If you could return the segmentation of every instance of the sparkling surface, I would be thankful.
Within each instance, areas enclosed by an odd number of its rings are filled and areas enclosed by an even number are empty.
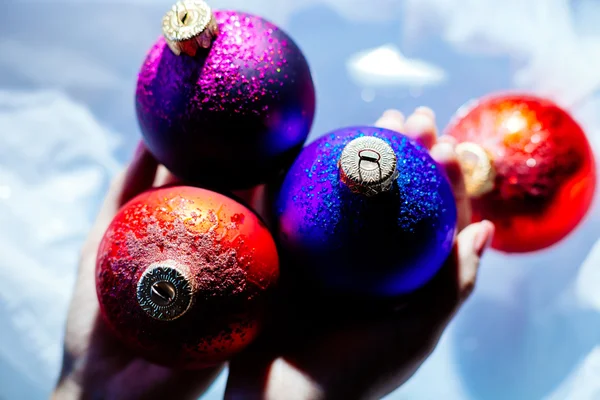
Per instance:
[[[132,99],[139,66],[160,29],[158,22],[170,3],[126,0],[122,1],[38,2],[4,1],[4,20],[0,27],[3,49],[0,100],[0,175],[2,287],[0,342],[0,398],[34,400],[48,398],[58,379],[63,352],[64,325],[81,248],[106,192],[108,181],[130,160],[140,136]],[[593,49],[600,44],[600,4],[596,1],[482,1],[446,0],[372,1],[365,7],[349,7],[347,0],[303,0],[286,2],[234,0],[210,4],[251,12],[269,18],[290,33],[310,61],[320,98],[312,138],[342,126],[373,123],[386,108],[397,108],[407,113],[424,104],[434,109],[441,128],[465,101],[499,89],[515,88],[553,97],[580,122],[597,153],[600,148],[600,93],[598,87],[600,52]],[[590,217],[564,241],[544,251],[520,255],[489,251],[483,258],[474,293],[449,326],[432,355],[408,382],[384,399],[391,400],[595,400],[600,393],[596,371],[587,367],[600,333],[600,303],[578,301],[579,295],[598,295],[600,252],[590,253],[586,269],[591,274],[579,274],[580,266],[600,234],[600,198],[596,196]],[[377,75],[387,68],[402,74],[406,69],[378,66],[374,73],[382,87],[362,86],[345,72],[350,55],[393,42],[404,56],[408,67],[419,72],[408,77],[431,76],[413,60],[443,67],[448,79],[440,85],[417,89],[401,86],[393,77]],[[228,374],[224,371],[202,400],[222,400]],[[585,294],[570,285],[581,278],[589,287]]]
[[[228,198],[210,191],[189,187],[175,187],[156,190],[140,195],[123,208],[110,225],[99,248],[97,263],[97,291],[104,318],[120,338],[140,354],[154,362],[176,367],[200,367],[221,362],[250,343],[258,333],[262,320],[265,295],[276,283],[278,276],[278,258],[273,239],[267,229],[250,210]],[[136,296],[137,286],[146,269],[159,264],[176,265],[189,276],[192,289],[192,303],[183,315],[171,321],[161,321],[153,318],[139,305]]]
[[[473,201],[474,220],[488,219],[496,224],[496,233],[493,243],[494,248],[509,252],[522,252],[538,250],[556,243],[572,231],[584,217],[591,205],[596,183],[595,167],[592,151],[582,129],[564,110],[547,100],[536,97],[512,94],[489,96],[462,109],[448,127],[447,133],[462,141],[474,142],[484,147],[491,155],[496,172],[495,187],[493,191]]]
[[[405,136],[383,129],[368,127],[353,127],[338,130],[322,137],[305,148],[290,170],[283,184],[277,204],[277,215],[279,226],[279,237],[287,257],[294,260],[298,267],[307,270],[326,286],[345,291],[387,296],[410,292],[426,283],[438,270],[450,252],[456,223],[456,210],[451,189],[441,170],[423,148],[410,142]],[[373,136],[383,139],[393,148],[398,160],[398,178],[390,191],[370,198],[351,192],[340,180],[338,162],[344,148],[351,140],[363,136]]]
[[[169,49],[164,38],[160,38],[149,52],[139,74],[136,97],[137,114],[143,135],[150,149],[156,157],[177,175],[189,181],[236,189],[259,183],[278,172],[292,161],[306,140],[314,117],[315,105],[315,93],[308,65],[299,48],[281,29],[259,17],[231,11],[224,12],[216,11],[215,15],[219,28],[219,34],[209,50],[200,49],[195,57],[177,56]]]

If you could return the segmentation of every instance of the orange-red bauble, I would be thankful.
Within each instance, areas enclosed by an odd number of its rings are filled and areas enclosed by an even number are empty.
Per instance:
[[[209,191],[192,187],[168,187],[150,191],[135,198],[121,209],[108,228],[99,248],[96,273],[97,293],[104,319],[117,336],[131,348],[150,361],[171,367],[186,368],[198,368],[213,365],[226,360],[249,344],[257,335],[264,317],[270,290],[276,284],[279,274],[278,257],[272,236],[257,216],[244,206],[225,196]]]
[[[507,94],[497,94],[474,101],[461,109],[445,131],[458,140],[457,150],[465,175],[467,188],[472,200],[474,221],[487,219],[497,225],[492,247],[505,252],[528,252],[543,249],[557,243],[572,231],[583,219],[591,205],[596,184],[594,158],[591,148],[581,127],[565,110],[549,100],[531,95]]]

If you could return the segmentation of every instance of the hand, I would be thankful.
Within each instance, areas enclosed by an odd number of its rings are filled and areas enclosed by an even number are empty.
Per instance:
[[[109,331],[99,314],[99,307],[95,286],[95,273],[97,249],[105,231],[120,207],[132,198],[153,186],[161,186],[175,181],[165,168],[157,163],[144,146],[140,145],[133,160],[127,169],[115,179],[110,188],[98,217],[84,246],[81,257],[75,289],[68,314],[62,371],[58,384],[53,394],[54,400],[71,399],[197,399],[216,377],[222,366],[198,371],[177,371],[152,364],[138,357],[121,344]]]
[[[486,222],[467,227],[459,236],[455,252],[439,276],[420,293],[421,299],[394,316],[347,329],[343,327],[303,333],[299,331],[287,337],[288,349],[282,349],[278,346],[266,347],[259,343],[232,363],[227,398],[321,398],[344,397],[343,390],[350,389],[351,398],[391,390],[410,376],[434,346],[451,315],[468,294],[474,283],[479,256],[491,238],[493,226]],[[63,367],[53,399],[97,398],[126,399],[151,399],[155,398],[196,399],[208,386],[223,366],[199,371],[177,371],[151,364],[133,354],[112,336],[100,317],[95,288],[95,261],[98,245],[106,228],[120,207],[130,199],[149,188],[175,182],[174,178],[140,145],[132,163],[112,184],[101,211],[83,249],[76,286],[68,316]],[[433,119],[430,110],[422,109],[419,113],[430,117],[410,117],[404,127],[401,114],[388,111],[377,125],[408,133],[432,150],[432,155],[445,167],[454,186],[459,212],[459,228],[464,227],[470,218],[470,210],[459,168],[454,158],[451,141],[436,143]],[[252,192],[238,194],[255,208],[265,212],[264,187]],[[365,368],[352,371],[343,371],[343,356],[350,351],[356,360],[363,360]],[[399,343],[391,343],[391,347],[385,348],[387,342],[402,341],[405,346],[398,349]],[[350,385],[344,379],[354,379],[356,374],[359,378]],[[388,378],[388,373],[397,373],[395,379]],[[307,349],[307,357],[298,357]],[[378,357],[383,352],[389,357]]]
[[[285,400],[347,399],[380,398],[402,384],[415,372],[436,346],[443,331],[459,307],[470,294],[474,286],[480,258],[492,239],[494,227],[489,221],[468,225],[471,217],[470,201],[466,194],[461,172],[454,149],[455,143],[449,138],[437,138],[433,111],[420,107],[406,121],[399,111],[388,111],[377,122],[378,126],[405,133],[429,149],[433,158],[443,166],[453,187],[458,211],[458,235],[451,255],[437,276],[424,287],[409,297],[400,309],[380,312],[374,309],[370,316],[340,318],[332,311],[320,312],[321,305],[318,300],[311,301],[312,293],[305,293],[302,299],[285,303],[281,312],[276,315],[272,328],[264,333],[263,338],[231,362],[226,399],[262,399]]]

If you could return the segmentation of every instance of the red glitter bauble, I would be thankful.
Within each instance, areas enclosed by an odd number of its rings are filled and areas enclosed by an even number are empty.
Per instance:
[[[196,368],[213,365],[226,360],[249,344],[257,335],[264,317],[269,293],[276,283],[279,275],[277,250],[272,236],[257,216],[244,206],[227,197],[207,190],[191,187],[169,187],[153,190],[138,196],[121,209],[107,230],[99,248],[96,274],[97,292],[104,319],[117,335],[131,348],[150,361],[169,366],[183,368]]]
[[[593,153],[584,133],[575,120],[564,110],[549,100],[529,95],[509,94],[499,94],[482,98],[462,108],[447,129],[446,133],[456,138],[459,143],[457,150],[474,144],[484,151],[491,167],[488,172],[488,186],[478,185],[485,190],[472,197],[473,221],[488,219],[496,225],[496,232],[492,245],[496,249],[507,252],[528,252],[542,249],[552,245],[564,238],[580,223],[589,209],[594,195],[596,180]]]

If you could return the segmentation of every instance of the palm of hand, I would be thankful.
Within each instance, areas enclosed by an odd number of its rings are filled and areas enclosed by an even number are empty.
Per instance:
[[[157,163],[142,146],[138,151],[129,169],[117,177],[111,186],[95,224],[82,250],[76,285],[68,314],[63,365],[59,382],[53,398],[57,399],[70,398],[135,399],[166,398],[189,399],[198,398],[221,369],[221,367],[198,371],[176,371],[149,363],[127,349],[109,330],[100,315],[95,285],[96,253],[103,234],[120,207],[137,194],[152,186],[166,184],[171,177],[162,168],[157,175]]]
[[[470,208],[451,141],[436,141],[433,115],[429,109],[418,109],[405,123],[399,112],[386,112],[376,125],[408,134],[430,149],[433,157],[445,167],[455,193],[459,214],[459,234],[452,254],[441,271],[432,282],[406,300],[403,307],[393,312],[361,318],[331,319],[331,315],[310,306],[311,302],[282,302],[286,307],[277,314],[277,322],[250,348],[231,361],[229,379],[225,398],[315,399],[320,398],[375,398],[394,389],[412,375],[435,346],[443,330],[457,308],[470,293],[475,281],[479,259],[493,232],[493,226],[487,222],[466,226],[470,218]],[[95,287],[95,258],[98,245],[105,230],[120,207],[134,196],[153,186],[160,186],[174,180],[141,145],[129,169],[115,180],[82,253],[77,282],[68,317],[63,368],[54,398],[76,398],[145,399],[156,398],[195,399],[207,388],[222,366],[200,371],[178,371],[151,364],[133,354],[111,335],[100,316]],[[264,198],[247,199],[259,212],[264,209]]]

